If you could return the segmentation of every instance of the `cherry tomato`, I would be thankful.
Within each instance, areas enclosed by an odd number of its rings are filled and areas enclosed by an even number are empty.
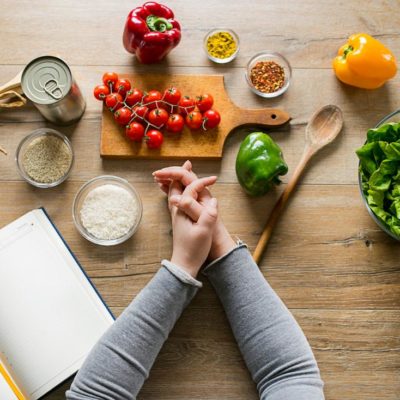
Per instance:
[[[148,107],[146,106],[137,106],[133,108],[134,113],[136,114],[135,119],[137,121],[142,121],[147,115],[149,111]]]
[[[129,108],[125,107],[123,107],[114,113],[114,117],[117,123],[121,125],[127,125],[130,121],[132,117],[132,112]]]
[[[114,72],[105,72],[102,78],[104,85],[108,86],[109,88],[111,84],[111,86],[113,89],[115,85],[118,80],[118,75]]]
[[[96,99],[103,101],[105,98],[110,92],[109,88],[105,85],[99,85],[94,88],[94,95]]]
[[[173,114],[169,116],[166,127],[168,131],[174,133],[178,133],[182,132],[184,125],[184,118],[179,114]]]
[[[116,83],[114,89],[116,92],[120,94],[124,97],[129,90],[131,89],[131,86],[130,82],[126,79],[119,79]]]
[[[195,130],[201,128],[203,122],[203,118],[202,114],[198,111],[191,111],[186,117],[186,123],[190,129]]]
[[[179,113],[185,116],[189,113],[194,110],[195,106],[195,101],[188,96],[182,96],[178,103],[178,109]]]
[[[148,106],[149,109],[152,110],[150,109],[160,108],[161,104],[163,104],[158,101],[162,99],[162,96],[160,92],[156,90],[152,90],[148,92],[143,99],[143,104]]]
[[[137,122],[131,122],[128,126],[127,124],[126,130],[125,132],[127,137],[131,140],[136,142],[140,142],[144,136],[145,131],[144,127],[141,123]]]
[[[164,109],[156,108],[158,109],[154,109],[149,112],[148,117],[149,122],[159,128],[160,128],[167,123],[169,116],[168,112]]]
[[[118,93],[110,93],[110,94],[106,96],[105,101],[106,106],[112,111],[115,111],[122,107],[123,107],[123,100],[122,96]]]
[[[147,132],[146,139],[146,143],[149,149],[156,149],[160,148],[163,142],[163,137],[162,133],[158,130],[152,129]]]
[[[204,94],[200,96],[197,96],[196,99],[196,105],[200,112],[204,112],[210,109],[212,109],[211,108],[213,104],[213,97],[209,94]]]
[[[141,101],[143,97],[143,92],[136,88],[133,88],[127,92],[125,100],[126,104],[130,106],[134,106],[135,105]]]
[[[207,110],[203,115],[203,127],[206,129],[211,129],[219,125],[221,119],[220,115],[217,111],[213,110]]]
[[[163,98],[165,101],[173,105],[177,105],[178,104],[181,97],[181,93],[176,87],[172,87],[166,90],[165,90]]]

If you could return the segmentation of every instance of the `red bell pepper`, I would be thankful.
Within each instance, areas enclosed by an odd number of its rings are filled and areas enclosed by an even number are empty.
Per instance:
[[[181,29],[179,23],[174,18],[174,14],[171,9],[161,4],[154,2],[146,2],[143,6],[133,9],[128,15],[123,36],[123,43],[126,50],[131,53],[135,54],[139,61],[146,64],[159,62],[175,47],[179,44],[181,37]]]

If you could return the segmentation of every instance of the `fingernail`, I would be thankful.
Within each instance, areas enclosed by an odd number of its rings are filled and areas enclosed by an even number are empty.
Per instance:
[[[210,201],[211,206],[216,208],[218,203],[217,199],[216,198],[212,198]]]

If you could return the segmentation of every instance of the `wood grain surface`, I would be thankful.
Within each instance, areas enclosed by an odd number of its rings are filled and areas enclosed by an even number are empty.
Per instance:
[[[305,124],[316,109],[327,103],[338,104],[344,112],[345,126],[339,138],[314,158],[275,231],[261,265],[262,272],[294,314],[307,335],[320,367],[328,400],[399,400],[400,393],[400,245],[380,231],[366,211],[357,187],[357,160],[353,152],[364,142],[366,130],[388,113],[400,107],[400,76],[376,91],[363,91],[344,86],[336,80],[331,69],[332,57],[350,34],[364,30],[382,40],[400,59],[400,3],[394,0],[378,1],[252,0],[251,7],[239,0],[168,1],[184,29],[182,42],[161,65],[141,67],[122,47],[121,37],[125,16],[137,4],[126,0],[111,2],[103,0],[0,1],[0,19],[2,34],[0,49],[0,83],[10,80],[31,58],[56,51],[68,61],[87,101],[87,109],[80,123],[60,130],[70,136],[76,153],[76,161],[70,179],[58,188],[41,190],[29,186],[19,178],[13,155],[20,140],[31,131],[47,124],[32,105],[24,109],[0,111],[0,142],[9,152],[8,156],[0,155],[0,227],[35,207],[45,206],[112,310],[118,315],[151,278],[159,266],[159,261],[171,255],[171,229],[164,198],[152,181],[151,171],[170,164],[164,160],[116,160],[100,158],[101,104],[92,97],[92,90],[107,69],[127,74],[135,73],[224,75],[226,89],[231,100],[241,108],[281,108],[292,116],[290,127],[270,133],[282,148],[290,170],[296,165],[303,149]],[[163,349],[139,397],[143,400],[232,399],[257,399],[257,393],[237,348],[223,311],[210,285],[206,284],[180,319]],[[84,240],[74,228],[71,215],[71,203],[78,188],[88,179],[104,173],[117,175],[128,179],[140,191],[144,204],[143,221],[137,234],[125,244],[112,248],[100,248]],[[194,168],[202,175],[219,174],[214,192],[219,199],[222,216],[231,233],[243,239],[253,251],[269,212],[287,182],[263,198],[251,199],[243,193],[236,181],[234,163],[239,144],[252,127],[236,130],[227,140],[222,160],[194,161]],[[279,51],[288,58],[293,68],[293,81],[286,94],[274,100],[260,99],[249,91],[244,76],[244,67],[251,56],[264,49]],[[238,59],[226,66],[211,64],[202,50],[202,40],[207,31],[222,25],[234,29],[240,37],[241,47]],[[70,381],[45,398],[62,400]]]
[[[164,129],[164,141],[160,149],[149,149],[144,141],[137,143],[129,141],[125,136],[125,128],[118,125],[114,119],[113,115],[104,105],[103,109],[100,152],[103,157],[126,158],[171,159],[218,159],[222,157],[224,145],[227,137],[233,130],[243,126],[251,126],[265,129],[278,128],[286,124],[290,119],[289,115],[284,111],[272,108],[256,109],[246,109],[237,107],[229,98],[225,90],[223,75],[184,75],[150,74],[120,74],[120,76],[129,80],[133,86],[145,92],[152,90],[158,90],[162,93],[170,87],[177,87],[183,94],[193,98],[204,93],[211,93],[214,99],[213,109],[217,109],[222,116],[220,124],[216,128],[205,131],[201,129],[193,132],[185,125],[181,134],[168,134]]]

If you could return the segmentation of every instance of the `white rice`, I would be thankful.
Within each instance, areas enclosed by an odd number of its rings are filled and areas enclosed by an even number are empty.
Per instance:
[[[105,184],[90,191],[84,200],[80,212],[81,220],[83,225],[88,232],[98,239],[103,240],[108,240],[117,239],[127,234],[134,225],[138,217],[139,211],[139,206],[136,198],[126,189],[113,184]]]

